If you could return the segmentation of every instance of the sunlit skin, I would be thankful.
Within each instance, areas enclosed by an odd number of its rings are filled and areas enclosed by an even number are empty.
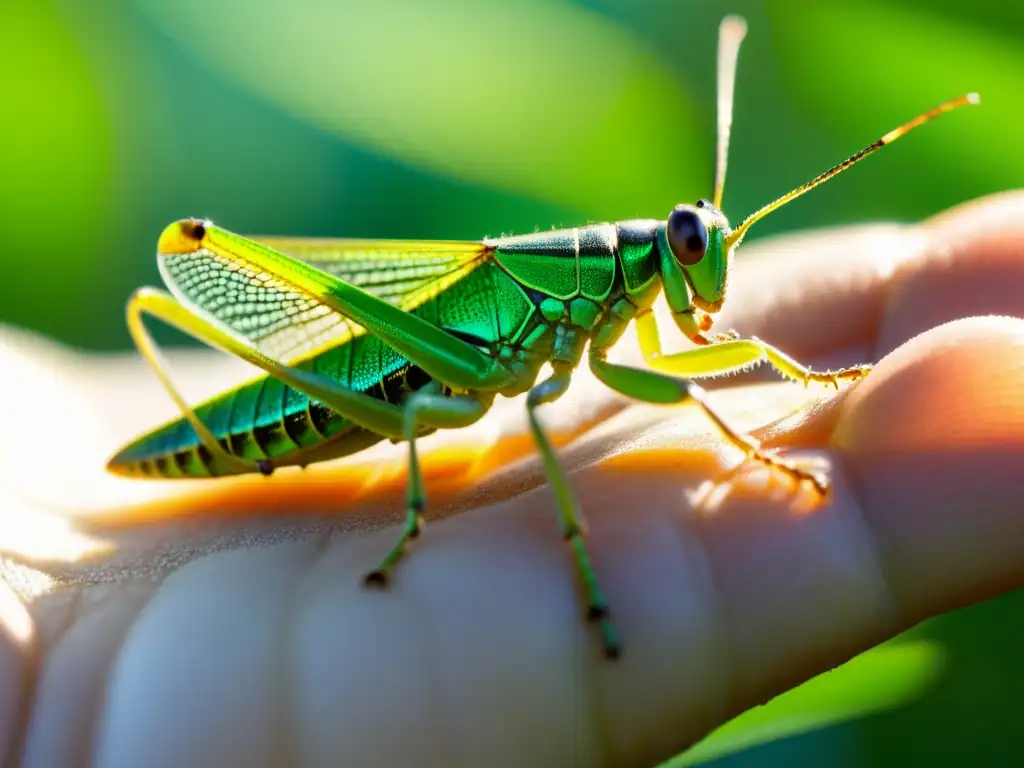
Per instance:
[[[548,506],[543,467],[532,451],[521,400],[498,400],[488,420],[424,440],[422,462],[437,513],[464,512],[434,525],[387,600],[359,588],[359,578],[397,534],[405,451],[387,444],[334,464],[219,481],[138,483],[103,475],[101,459],[121,441],[174,408],[140,359],[75,355],[34,338],[0,329],[0,367],[7,406],[0,409],[0,451],[0,545],[53,564],[83,544],[50,524],[55,514],[71,531],[119,546],[112,558],[76,566],[57,562],[36,573],[9,569],[0,603],[0,749],[30,765],[70,768],[92,755],[94,765],[331,764],[493,764],[497,749],[509,765],[656,765],[728,719],[928,617],[1024,586],[1024,487],[1019,478],[1024,445],[1024,319],[1024,271],[1024,191],[966,204],[918,226],[861,226],[750,243],[734,270],[722,323],[745,334],[769,337],[820,368],[866,359],[877,363],[869,378],[836,398],[823,389],[728,378],[708,396],[724,415],[765,442],[828,468],[834,489],[828,501],[807,512],[783,482],[752,466],[710,510],[694,492],[737,462],[694,409],[628,405],[583,370],[572,386],[573,408],[555,408],[546,419],[591,524],[591,545],[630,650],[617,665],[601,664],[578,620]],[[170,362],[192,392],[213,393],[246,374],[233,361],[213,353],[177,353]],[[629,335],[614,352],[625,363],[643,359]],[[58,423],[64,436],[57,444],[48,425]]]
[[[747,217],[734,229],[721,211],[736,56],[746,28],[741,18],[729,16],[720,27],[718,164],[713,199],[675,206],[666,220],[641,219],[467,243],[243,238],[207,221],[187,218],[168,227],[158,240],[158,264],[172,294],[147,288],[135,292],[128,305],[128,326],[138,347],[184,415],[127,444],[108,464],[115,473],[145,477],[216,477],[257,472],[269,475],[276,467],[309,464],[357,452],[385,438],[408,443],[407,517],[401,536],[364,583],[384,587],[422,529],[427,494],[415,442],[430,431],[468,427],[485,417],[497,397],[526,394],[526,412],[552,494],[561,535],[570,553],[586,618],[598,625],[605,655],[617,659],[622,646],[587,546],[581,506],[536,409],[561,399],[581,361],[607,388],[638,401],[663,405],[691,403],[700,409],[718,437],[747,459],[824,498],[829,488],[826,476],[762,448],[715,409],[692,379],[734,373],[765,362],[786,378],[835,386],[860,379],[871,369],[866,365],[816,372],[767,341],[710,332],[725,303],[730,269],[736,248],[754,223],[937,115],[978,101],[974,94],[952,99],[895,128],[867,148]],[[194,407],[178,392],[142,319],[151,315],[262,369],[267,375]],[[652,307],[662,293],[674,324],[697,347],[664,354]],[[609,353],[630,325],[635,327],[644,366],[634,367],[609,360]]]

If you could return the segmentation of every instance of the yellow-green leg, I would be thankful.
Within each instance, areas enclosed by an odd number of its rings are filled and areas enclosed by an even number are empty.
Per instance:
[[[585,542],[585,528],[578,512],[578,504],[559,460],[536,415],[536,407],[555,401],[565,393],[570,382],[571,368],[556,365],[554,374],[530,390],[527,396],[527,410],[531,429],[539,450],[549,485],[554,493],[557,513],[562,535],[570,550],[585,603],[586,615],[588,620],[599,624],[606,655],[610,658],[617,658],[621,652],[620,642],[610,617],[608,605],[597,580]]]
[[[871,369],[870,364],[830,371],[815,371],[803,365],[776,347],[755,337],[747,339],[733,338],[667,355],[663,355],[655,315],[650,312],[636,319],[637,334],[644,360],[654,369],[688,378],[719,375],[741,370],[766,361],[783,376],[805,383],[815,382],[833,385],[837,390],[841,381],[855,381],[867,375]],[[690,331],[689,325],[679,320],[684,332]]]
[[[398,541],[376,569],[365,575],[366,586],[385,586],[398,562],[407,554],[410,542],[418,537],[423,527],[422,513],[425,506],[425,496],[416,445],[416,439],[421,426],[440,428],[461,428],[476,422],[486,413],[488,404],[470,395],[446,397],[440,395],[423,393],[412,395],[404,407],[403,424],[403,435],[409,446],[408,475],[406,497],[407,514],[406,521]]]

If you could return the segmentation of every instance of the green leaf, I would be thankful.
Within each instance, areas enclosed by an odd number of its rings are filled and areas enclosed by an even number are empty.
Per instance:
[[[710,191],[713,159],[708,137],[714,109],[694,110],[682,86],[624,29],[577,6],[555,2],[474,3],[469,0],[376,0],[366,3],[336,3],[319,0],[276,2],[182,0],[172,5],[158,0],[134,0],[164,32],[210,69],[239,83],[299,117],[355,143],[428,170],[574,207],[595,216],[651,215],[683,199],[694,199]]]
[[[82,318],[64,316],[59,308],[100,284],[94,265],[81,255],[109,232],[108,206],[112,185],[109,167],[113,146],[110,123],[98,84],[72,30],[63,23],[51,4],[24,0],[0,3],[0,28],[4,33],[0,53],[0,169],[0,237],[5,270],[0,292],[0,321],[11,321],[51,332],[66,332],[82,324]],[[40,286],[46,286],[45,301],[31,301],[32,295],[41,293]]]
[[[878,648],[863,654],[833,670],[818,676],[762,706],[747,711],[719,728],[689,750],[664,764],[662,768],[682,768],[703,763],[774,741],[839,724],[846,721],[899,707],[917,698],[938,679],[944,666],[944,654],[937,644],[927,641],[914,641]]]
[[[946,117],[900,141],[897,148],[886,150],[886,187],[878,193],[916,201],[922,214],[977,195],[1019,185],[1024,173],[1024,155],[1015,149],[1019,141],[1020,83],[1024,82],[1024,51],[1017,36],[981,26],[972,26],[925,8],[862,2],[804,3],[782,0],[769,6],[776,21],[773,32],[786,75],[806,107],[830,127],[849,137],[851,151],[872,141],[888,129],[943,100],[971,91],[980,92],[981,104]],[[858,174],[875,173],[876,161],[869,161]]]

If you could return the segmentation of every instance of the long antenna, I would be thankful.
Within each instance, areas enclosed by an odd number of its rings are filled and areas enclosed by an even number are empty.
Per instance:
[[[945,102],[919,115],[908,122],[890,131],[875,142],[812,180],[759,209],[749,216],[729,234],[726,240],[727,247],[731,248],[738,244],[752,225],[772,212],[817,186],[832,178],[886,145],[891,143],[937,116],[960,107],[980,103],[980,96],[976,93],[969,93]]]
[[[716,166],[713,203],[716,208],[721,209],[726,172],[733,111],[734,88],[739,48],[747,32],[746,22],[741,16],[731,15],[724,18],[720,26],[717,66],[717,131]]]

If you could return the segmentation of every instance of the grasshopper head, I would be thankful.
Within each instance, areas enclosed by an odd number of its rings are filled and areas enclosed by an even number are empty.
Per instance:
[[[659,242],[661,257],[661,273],[666,299],[674,313],[683,313],[698,308],[710,314],[718,313],[724,301],[732,249],[729,239],[731,231],[726,217],[708,201],[702,199],[695,205],[680,204],[673,209],[664,227],[659,228]]]
[[[733,252],[752,225],[774,211],[851,167],[879,149],[941,114],[979,101],[978,94],[970,93],[942,103],[883,135],[880,139],[808,182],[755,211],[733,229],[719,209],[722,203],[732,118],[732,106],[738,50],[746,32],[746,24],[739,16],[728,16],[720,25],[718,71],[718,123],[715,179],[713,201],[701,200],[695,205],[679,205],[671,212],[665,225],[657,230],[662,282],[667,301],[677,318],[692,317],[700,310],[708,316],[701,319],[701,330],[710,328],[710,316],[719,311],[724,301],[729,267]]]

